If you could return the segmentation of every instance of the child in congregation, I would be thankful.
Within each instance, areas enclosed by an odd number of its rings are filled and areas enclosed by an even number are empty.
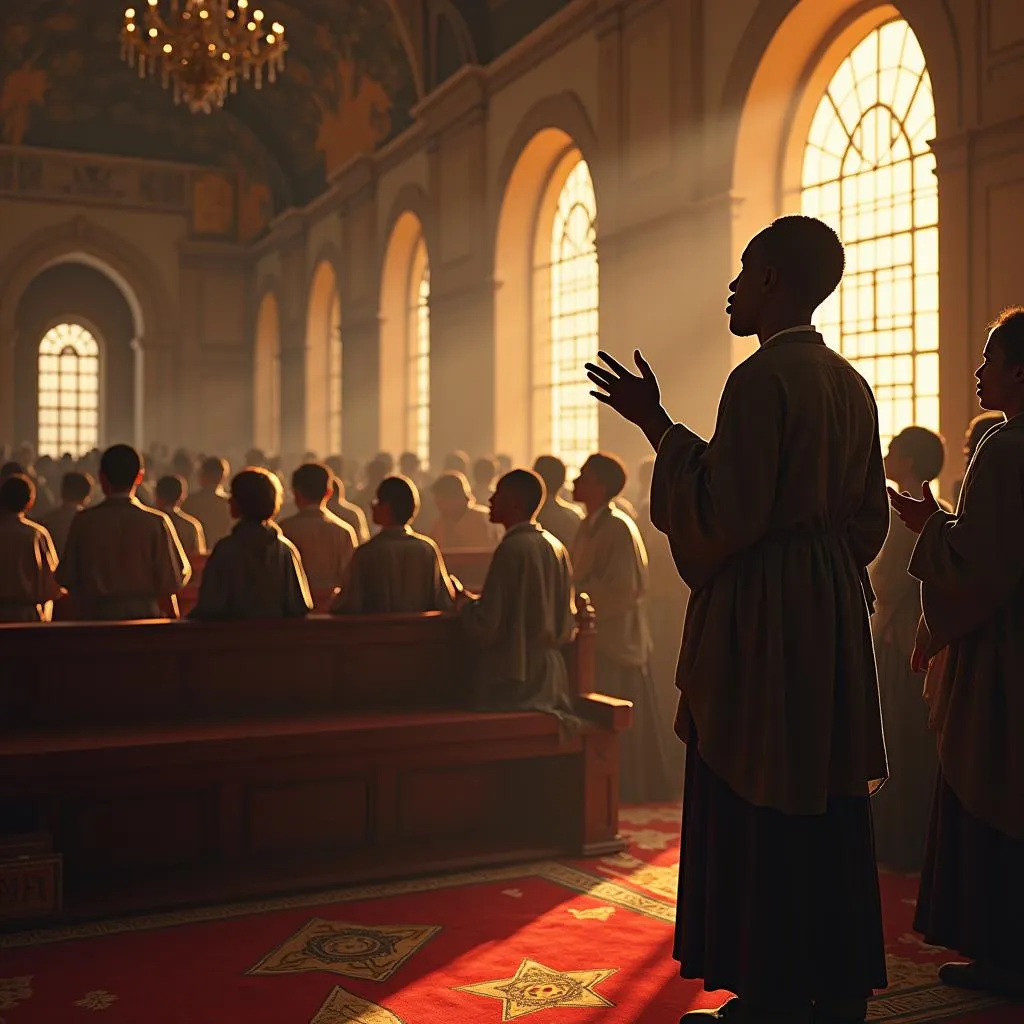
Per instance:
[[[457,583],[449,576],[441,553],[434,541],[413,531],[410,525],[419,511],[419,495],[414,484],[403,476],[387,476],[379,483],[371,507],[372,518],[379,531],[370,541],[355,550],[340,593],[331,606],[334,614],[385,614],[452,610],[456,599]]]
[[[0,622],[36,622],[49,620],[52,603],[61,593],[55,576],[58,560],[50,535],[45,528],[27,519],[35,499],[35,486],[25,474],[11,474],[0,485]]]
[[[276,476],[266,469],[251,467],[240,472],[232,479],[229,500],[230,514],[237,521],[229,535],[218,542],[209,556],[203,574],[197,603],[188,618],[204,620],[248,619],[252,620],[303,617],[314,608],[299,551],[282,533],[273,521],[281,506],[282,489]]]
[[[203,556],[207,554],[205,534],[200,521],[182,510],[181,505],[188,493],[186,480],[179,475],[165,475],[158,480],[155,489],[156,507],[167,515],[187,556],[191,559],[196,556]]]

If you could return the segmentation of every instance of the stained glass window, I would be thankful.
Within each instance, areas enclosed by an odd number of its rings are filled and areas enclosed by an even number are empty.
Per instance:
[[[38,352],[38,454],[58,457],[66,452],[79,456],[99,445],[100,378],[99,346],[93,335],[81,324],[63,323],[49,330],[41,340]]]
[[[413,261],[408,324],[407,369],[406,441],[408,449],[416,453],[425,466],[429,461],[430,417],[430,273],[425,244],[421,239]]]
[[[340,299],[336,294],[332,303],[329,322],[328,413],[328,443],[331,453],[342,452],[342,344]]]
[[[595,357],[598,346],[599,271],[596,245],[597,209],[595,192],[588,164],[580,158],[572,168],[558,196],[550,229],[549,264],[538,268],[542,287],[547,293],[546,311],[548,322],[539,334],[543,344],[535,364],[535,404],[542,415],[534,418],[539,427],[534,446],[560,456],[572,474],[598,446],[598,407],[590,395],[591,385],[582,366]]]
[[[802,173],[802,211],[821,218],[837,229],[846,246],[847,272],[839,290],[818,313],[818,324],[828,342],[849,358],[875,389],[883,451],[891,437],[911,423],[939,430],[938,286],[938,204],[935,160],[928,147],[936,129],[931,81],[920,44],[906,21],[895,20],[873,31],[855,47],[837,70],[816,110],[805,148]]]

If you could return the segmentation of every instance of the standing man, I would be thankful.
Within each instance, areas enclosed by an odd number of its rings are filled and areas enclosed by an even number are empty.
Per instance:
[[[731,373],[721,398],[715,435],[707,442],[664,411],[656,375],[637,350],[638,377],[601,352],[606,367],[586,364],[596,397],[642,428],[657,454],[652,486],[651,520],[669,539],[678,571],[691,590],[677,678],[681,695],[675,730],[688,745],[675,954],[685,978],[703,978],[705,990],[728,989],[739,996],[717,1010],[685,1013],[683,1023],[808,1024],[852,1024],[864,1020],[871,991],[886,986],[882,921],[869,798],[888,775],[869,623],[867,568],[883,546],[889,519],[875,403],[869,385],[811,326],[815,309],[839,286],[845,262],[842,244],[830,227],[810,217],[779,218],[748,244],[726,308],[734,336],[756,335],[761,347]]]

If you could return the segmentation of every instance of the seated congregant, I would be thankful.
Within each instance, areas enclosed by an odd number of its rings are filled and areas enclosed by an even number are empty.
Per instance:
[[[437,517],[427,533],[443,551],[462,549],[481,549],[492,550],[498,543],[498,530],[491,521],[488,510],[475,502],[468,480],[462,473],[448,471],[440,475],[430,488],[437,508]]]
[[[566,466],[562,460],[552,455],[541,455],[536,460],[533,468],[545,484],[546,498],[537,515],[537,520],[543,528],[557,538],[566,548],[570,550],[584,515],[576,505],[571,504],[560,497],[560,493],[565,485],[566,475]]]
[[[412,482],[401,476],[390,476],[381,481],[371,505],[373,520],[380,531],[369,541],[355,550],[340,593],[330,608],[334,614],[385,614],[451,610],[455,604],[455,587],[446,569],[443,558],[435,542],[414,532],[409,524],[415,519],[419,505],[418,492]]]
[[[568,555],[564,546],[536,522],[536,514],[545,499],[544,484],[535,472],[515,469],[500,479],[490,502],[492,520],[506,529],[493,558],[480,596],[464,595],[459,618],[477,656],[473,675],[476,704],[490,710],[536,709],[564,716],[572,713],[566,664],[561,650],[575,635],[575,597]]]
[[[13,473],[0,484],[0,622],[36,622],[49,620],[50,604],[61,592],[56,580],[57,556],[50,536],[45,528],[27,519],[35,498],[35,486],[27,476]]]
[[[105,498],[101,503],[84,509],[72,520],[63,557],[57,571],[58,581],[69,591],[77,618],[88,620],[126,620],[164,617],[173,606],[174,596],[190,578],[191,567],[167,515],[146,507],[135,496],[135,489],[142,476],[142,459],[132,446],[114,445],[102,454],[98,475]]]
[[[207,560],[196,606],[188,616],[194,619],[274,619],[306,616],[313,607],[308,584],[299,552],[272,521],[279,510],[282,498],[280,483],[275,475],[263,468],[247,468],[232,479],[229,506],[231,514],[237,521],[230,534],[217,543]]]
[[[78,513],[90,503],[94,482],[88,474],[72,471],[64,474],[61,481],[61,500],[58,506],[40,519],[41,525],[45,526],[53,541],[58,557],[62,557],[71,523]]]
[[[359,545],[366,542],[371,538],[365,514],[359,506],[346,500],[346,487],[340,475],[335,471],[332,477],[332,493],[327,505],[328,510],[351,527],[355,532]]]
[[[481,457],[474,461],[472,469],[472,492],[475,501],[481,505],[486,505],[493,493],[496,468],[494,461],[487,457]]]
[[[222,486],[230,471],[226,460],[216,457],[208,457],[202,461],[199,472],[199,488],[191,493],[183,504],[183,510],[202,524],[207,545],[212,549],[217,543],[231,532],[232,522],[228,496]]]
[[[317,463],[306,463],[296,469],[291,480],[296,513],[280,522],[281,531],[298,548],[311,590],[319,592],[332,591],[341,586],[353,554],[359,542],[356,532],[351,526],[329,511],[327,503],[333,492],[332,475],[325,465]]]
[[[200,521],[182,510],[180,506],[188,494],[186,482],[182,476],[168,475],[158,479],[155,489],[155,498],[156,508],[168,516],[186,554],[190,559],[207,554],[205,534]]]
[[[599,691],[634,702],[634,725],[623,737],[621,752],[621,792],[624,802],[653,802],[677,798],[680,780],[672,775],[670,744],[675,745],[666,719],[662,717],[650,669],[652,643],[647,610],[649,575],[647,553],[636,522],[613,504],[626,485],[628,475],[620,459],[600,452],[587,458],[574,485],[574,496],[588,511],[570,551],[578,589],[590,595],[597,618],[596,680]]]

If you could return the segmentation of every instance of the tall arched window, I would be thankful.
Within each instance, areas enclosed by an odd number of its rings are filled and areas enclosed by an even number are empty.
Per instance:
[[[409,450],[415,452],[425,465],[429,460],[430,428],[430,271],[425,242],[421,239],[416,248],[411,268],[407,335],[406,444]]]
[[[340,298],[335,294],[330,311],[328,386],[328,442],[332,453],[340,453],[342,449],[342,343]]]
[[[543,204],[536,251],[539,261],[536,271],[540,291],[538,306],[546,314],[547,324],[542,324],[535,339],[534,408],[534,448],[558,455],[574,472],[598,446],[598,412],[583,365],[594,357],[598,347],[599,278],[596,243],[597,217],[596,197],[589,167],[576,150],[571,152],[561,163],[552,181],[561,183],[551,205]]]
[[[801,182],[803,213],[823,218],[837,230],[847,247],[847,272],[840,289],[817,315],[827,341],[848,357],[873,386],[878,403],[883,449],[893,435],[910,424],[939,429],[938,291],[938,205],[934,158],[928,146],[936,131],[931,82],[921,47],[906,21],[894,20],[875,29],[853,49],[833,76],[815,112],[805,147]]]
[[[99,344],[90,331],[80,324],[63,323],[49,329],[40,342],[38,352],[38,449],[40,454],[57,457],[67,452],[78,456],[99,445],[100,379]]]

